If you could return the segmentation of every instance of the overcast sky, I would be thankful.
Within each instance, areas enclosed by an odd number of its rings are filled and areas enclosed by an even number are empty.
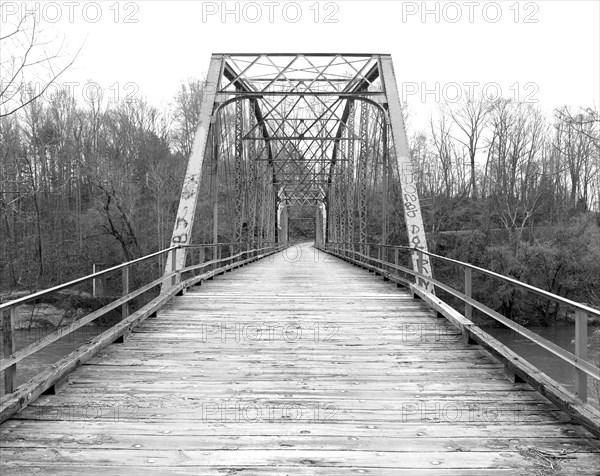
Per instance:
[[[538,103],[546,110],[565,104],[598,107],[600,92],[600,1],[528,1],[472,2],[328,1],[273,2],[113,1],[96,2],[1,2],[2,21],[10,21],[26,7],[36,4],[47,35],[66,40],[66,51],[72,54],[83,45],[76,62],[61,80],[79,84],[81,90],[89,79],[100,84],[111,94],[142,96],[161,109],[167,107],[180,83],[188,77],[204,77],[211,52],[359,52],[392,54],[400,90],[410,106],[415,127],[422,127],[437,101],[456,100],[458,84],[470,83],[491,95],[501,93],[505,96]]]

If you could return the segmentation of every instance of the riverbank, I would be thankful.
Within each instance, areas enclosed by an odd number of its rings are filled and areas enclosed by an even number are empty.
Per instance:
[[[64,290],[16,307],[15,318],[15,326],[17,330],[66,326],[111,302],[114,298],[104,297],[95,297],[87,292]],[[120,315],[119,311],[113,311],[94,321],[91,325],[106,326],[119,321]],[[31,294],[27,292],[15,292],[13,293],[0,295],[0,302],[6,302]]]

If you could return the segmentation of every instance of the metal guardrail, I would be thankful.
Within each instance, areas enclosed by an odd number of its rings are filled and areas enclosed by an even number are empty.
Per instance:
[[[587,360],[587,328],[588,314],[600,318],[600,311],[584,304],[573,301],[501,274],[460,261],[415,248],[403,246],[366,243],[346,243],[330,242],[317,244],[324,250],[358,262],[378,265],[381,272],[396,272],[400,280],[407,284],[413,284],[417,286],[426,281],[447,292],[464,303],[464,317],[471,322],[472,310],[476,309],[513,330],[556,356],[573,367],[576,372],[576,396],[583,402],[587,402],[587,384],[588,376],[600,382],[600,368]],[[473,272],[480,273],[510,285],[541,296],[575,309],[575,354],[568,351],[500,314],[472,297],[472,286]],[[464,274],[464,287],[462,292],[436,279],[425,276],[422,272],[422,265],[425,260],[426,255],[428,260],[438,259],[460,267]],[[417,253],[418,270],[416,271],[399,264],[399,252]],[[400,276],[400,272],[415,279],[413,280]],[[376,249],[376,256],[371,256],[372,249]],[[393,260],[388,257],[393,250]]]
[[[235,262],[244,262],[255,259],[279,250],[287,245],[279,243],[271,244],[260,248],[250,249],[244,244],[236,243],[213,243],[193,245],[178,245],[95,273],[0,304],[0,315],[2,319],[3,357],[0,361],[0,369],[4,374],[4,393],[9,394],[15,391],[17,365],[20,361],[115,309],[121,307],[121,322],[131,315],[130,302],[135,298],[171,280],[170,284],[171,288],[180,283],[182,274],[189,273],[195,274],[188,280],[190,286],[202,279],[203,274],[197,275],[198,271],[209,272],[213,275],[224,269],[230,269]],[[122,294],[119,298],[66,326],[60,328],[40,339],[18,350],[15,350],[15,332],[16,310],[18,306],[42,298],[51,294],[89,281],[93,281],[120,270],[122,274]],[[160,273],[159,277],[135,290],[130,290],[130,268],[135,265],[172,252],[176,254],[178,249],[199,249],[198,263],[191,265],[179,270],[172,268],[170,272]],[[222,257],[225,246],[228,251],[242,249],[242,251]],[[211,249],[211,260],[205,261],[205,248]],[[110,329],[117,328],[118,323]],[[184,282],[183,288],[189,284]],[[173,264],[177,261],[173,259]]]

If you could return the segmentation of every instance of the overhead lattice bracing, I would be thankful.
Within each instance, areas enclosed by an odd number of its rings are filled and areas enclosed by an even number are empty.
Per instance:
[[[375,54],[213,54],[206,81],[199,126],[184,183],[173,235],[173,244],[191,244],[194,236],[203,241],[238,243],[240,247],[272,241],[287,241],[289,208],[310,205],[315,207],[316,240],[354,243],[363,253],[369,243],[397,243],[427,249],[418,195],[411,164],[391,56]],[[421,262],[423,275],[431,277],[431,268],[425,257]],[[185,267],[185,252],[177,254],[176,269]],[[418,257],[414,252],[413,266],[416,270]],[[431,290],[428,282],[422,280],[421,285]]]

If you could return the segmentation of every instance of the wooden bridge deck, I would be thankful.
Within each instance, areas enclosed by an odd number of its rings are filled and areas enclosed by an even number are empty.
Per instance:
[[[467,345],[453,327],[403,290],[335,258],[315,254],[314,249],[304,246],[298,261],[293,250],[250,265],[206,283],[173,300],[157,317],[146,320],[125,343],[112,345],[70,375],[68,384],[56,395],[45,395],[0,427],[2,474],[229,475],[326,475],[371,474],[380,476],[413,475],[561,474],[597,475],[600,470],[600,443],[586,431],[573,423],[525,384],[514,384],[505,378],[502,366],[478,346]]]

